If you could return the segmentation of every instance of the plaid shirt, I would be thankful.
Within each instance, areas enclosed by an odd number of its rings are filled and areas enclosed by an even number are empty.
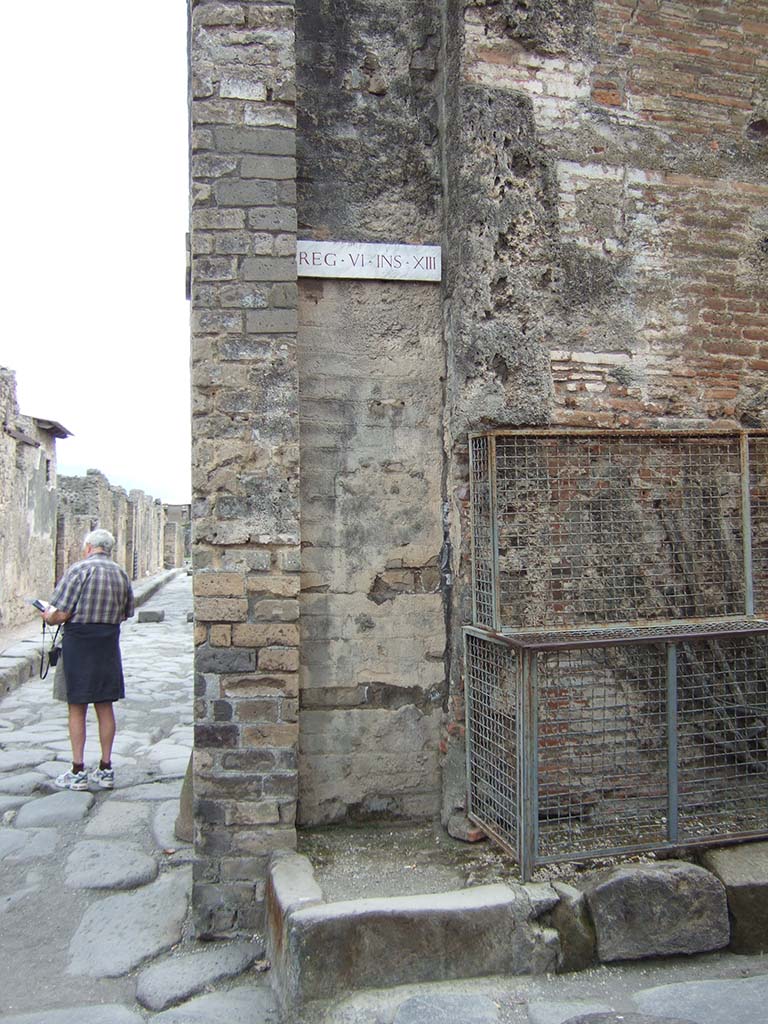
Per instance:
[[[104,623],[117,624],[134,614],[134,598],[130,582],[126,573],[104,553],[97,552],[70,566],[55,588],[51,602],[59,611],[72,613],[69,621],[76,623]]]

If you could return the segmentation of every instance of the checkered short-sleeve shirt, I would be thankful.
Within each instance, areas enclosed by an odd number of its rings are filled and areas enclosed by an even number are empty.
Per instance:
[[[134,614],[134,598],[130,581],[126,573],[105,554],[96,552],[69,567],[55,588],[51,603],[62,612],[71,612],[70,621],[74,623],[106,623],[117,624]]]

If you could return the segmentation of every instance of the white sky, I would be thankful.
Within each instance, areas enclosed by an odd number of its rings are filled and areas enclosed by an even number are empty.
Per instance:
[[[16,371],[18,400],[22,414],[57,420],[76,436],[57,442],[58,472],[76,475],[97,467],[116,485],[140,489],[166,502],[182,503],[190,500],[189,311],[184,292],[187,200],[186,0],[131,0],[130,4],[85,0],[73,5],[54,0],[5,5],[0,49],[4,79],[0,109],[4,145],[0,171],[3,201],[4,259],[0,364]]]

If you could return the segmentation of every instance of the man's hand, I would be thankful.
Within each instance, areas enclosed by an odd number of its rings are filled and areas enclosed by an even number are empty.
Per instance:
[[[64,623],[71,617],[71,613],[61,612],[50,604],[47,609],[43,614],[43,619],[50,625],[58,625]]]

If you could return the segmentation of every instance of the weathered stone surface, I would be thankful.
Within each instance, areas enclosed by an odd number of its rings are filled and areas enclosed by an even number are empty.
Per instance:
[[[3,1024],[42,1024],[44,1018],[45,1024],[142,1024],[143,1019],[140,1013],[120,1004],[102,1004],[98,1005],[75,1006],[44,1011],[44,1017],[41,1011],[2,1017]]]
[[[46,775],[39,772],[21,772],[17,774],[0,777],[0,793],[5,794],[9,794],[30,795],[42,786],[40,785],[48,780]]]
[[[768,952],[768,843],[761,842],[726,847],[705,852],[701,858],[702,865],[720,879],[725,888],[731,920],[731,933],[730,948],[739,953],[757,953]]]
[[[74,888],[97,889],[129,889],[146,884],[156,878],[158,871],[157,861],[129,843],[99,840],[87,840],[78,843],[70,854],[65,866],[65,884]]]
[[[604,1003],[596,1000],[572,1000],[568,1001],[548,1000],[534,1000],[529,1002],[527,1008],[529,1024],[562,1024],[575,1015],[583,1015],[608,1012],[612,1009]]]
[[[702,952],[721,948],[729,943],[729,928],[726,896],[723,886],[713,875],[701,868],[681,861],[665,861],[660,863],[625,866],[602,871],[585,883],[585,894],[595,927],[598,957],[603,962],[673,954]]]
[[[139,974],[136,993],[138,1001],[147,1008],[159,1011],[190,997],[203,990],[207,986],[225,978],[232,977],[243,972],[257,959],[263,956],[264,948],[261,943],[241,942],[208,944],[201,950],[181,954],[160,963],[154,964]]]
[[[47,857],[53,854],[58,844],[58,835],[49,828],[27,829],[6,829],[0,830],[0,860],[21,861]]]
[[[206,995],[195,998],[176,1008],[164,1011],[151,1019],[158,1024],[279,1024],[280,1018],[274,996],[268,986],[264,985],[260,987],[243,987],[225,992]]]
[[[345,990],[502,973],[535,973],[555,968],[556,950],[549,945],[549,936],[531,920],[535,911],[522,886],[488,885],[449,893],[385,899],[368,899],[302,907],[286,916],[281,959],[272,966],[279,978],[280,992],[289,1005],[316,998],[328,998]]]
[[[130,802],[122,800],[116,801],[112,798],[99,806],[87,824],[84,831],[86,836],[106,836],[113,837],[132,834],[145,823],[149,815],[149,806],[142,802]]]
[[[161,609],[157,610],[153,609],[143,609],[138,612],[138,623],[156,623],[163,622],[165,618],[165,611]]]
[[[81,791],[64,790],[47,796],[38,798],[28,802],[18,811],[14,823],[17,828],[50,827],[82,820],[87,814],[94,802],[93,794]]]
[[[583,970],[595,960],[595,934],[589,914],[584,893],[574,887],[562,882],[553,881],[552,886],[560,900],[547,916],[547,921],[558,933],[560,940],[560,956],[558,969],[565,972]]]
[[[498,1004],[485,996],[453,995],[426,995],[412,997],[399,1006],[393,1020],[393,1024],[497,1024],[500,1018]]]
[[[696,1024],[758,1024],[766,1020],[766,1006],[768,1002],[768,974],[756,977],[740,979],[723,979],[687,982],[660,986],[644,990],[632,996],[632,1001],[640,1011],[650,1015],[688,1018]]]
[[[0,772],[13,772],[33,766],[37,766],[51,758],[51,752],[47,747],[13,750],[0,750]],[[59,770],[64,770],[63,765]]]
[[[570,1019],[563,1024],[696,1024],[696,1022],[689,1019],[684,1020],[678,1017],[666,1017],[650,1016],[643,1014],[628,1013],[624,1012],[618,1013],[608,1012],[610,1013],[590,1013]]]
[[[187,869],[180,868],[139,890],[108,897],[90,907],[86,912],[70,944],[69,974],[93,977],[116,977],[129,972],[146,959],[166,950],[179,941],[192,879]]]
[[[10,810],[15,810],[30,800],[30,797],[16,795],[0,794],[0,815],[1,815]]]

